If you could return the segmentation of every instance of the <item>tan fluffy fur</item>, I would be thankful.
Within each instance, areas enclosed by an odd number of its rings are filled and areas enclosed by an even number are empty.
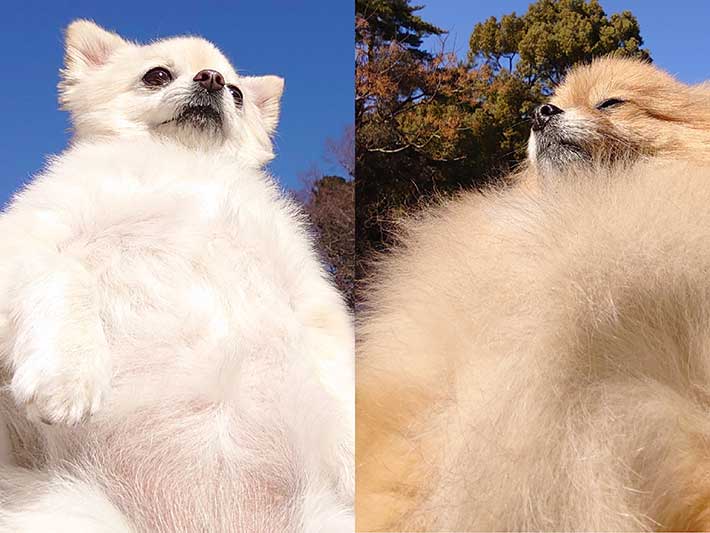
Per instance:
[[[590,530],[706,529],[710,526],[710,418],[707,414],[710,403],[710,283],[710,168],[681,163],[643,164],[622,174],[572,176],[554,195],[538,195],[518,189],[485,197],[469,195],[412,224],[404,247],[382,267],[381,281],[371,295],[371,309],[361,321],[358,339],[357,519],[359,531]]]
[[[618,134],[634,148],[618,155],[626,164],[608,168],[608,158],[554,173],[555,187],[541,195],[535,187],[521,186],[506,191],[466,195],[407,224],[402,246],[380,265],[358,328],[357,425],[357,531],[598,530],[706,530],[710,528],[710,297],[710,169],[707,165],[710,117],[706,86],[686,87],[650,65],[609,58],[573,72],[552,101],[577,115],[600,154]],[[633,103],[601,116],[591,109],[598,98],[624,98]]]

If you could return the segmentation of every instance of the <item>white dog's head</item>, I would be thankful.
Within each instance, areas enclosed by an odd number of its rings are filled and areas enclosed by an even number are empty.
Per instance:
[[[124,138],[149,135],[177,142],[198,150],[225,150],[254,165],[261,166],[273,157],[271,136],[277,125],[283,80],[277,76],[247,77],[238,75],[223,54],[212,44],[200,38],[180,37],[162,40],[143,46],[129,42],[89,21],[77,20],[67,27],[65,64],[59,85],[61,106],[70,112],[77,138],[116,136]]]

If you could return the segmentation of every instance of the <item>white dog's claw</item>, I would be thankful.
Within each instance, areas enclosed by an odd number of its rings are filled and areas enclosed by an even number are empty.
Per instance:
[[[101,357],[92,364],[88,364],[83,368],[64,368],[56,369],[52,372],[41,366],[32,363],[38,361],[31,357],[15,371],[11,384],[11,389],[16,403],[25,409],[28,419],[36,422],[48,424],[76,425],[87,421],[100,407],[108,392],[110,384],[110,375],[106,357]],[[95,353],[88,357],[96,357]]]

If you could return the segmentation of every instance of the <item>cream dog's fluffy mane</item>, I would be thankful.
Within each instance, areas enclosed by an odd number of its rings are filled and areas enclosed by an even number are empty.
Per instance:
[[[710,526],[708,470],[710,361],[707,346],[710,341],[710,246],[710,167],[657,161],[613,171],[607,169],[577,170],[552,194],[540,195],[518,188],[485,196],[469,194],[411,223],[402,247],[383,263],[358,330],[357,522],[359,531],[598,530],[703,530]]]

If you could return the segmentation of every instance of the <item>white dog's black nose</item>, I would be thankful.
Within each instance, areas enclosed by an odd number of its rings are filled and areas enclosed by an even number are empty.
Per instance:
[[[543,129],[552,116],[563,113],[563,110],[556,106],[551,104],[544,104],[534,109],[532,123],[532,129],[535,131],[539,131]]]
[[[209,69],[205,69],[197,73],[193,79],[209,92],[216,92],[222,90],[225,84],[225,81],[222,75],[217,71]]]

